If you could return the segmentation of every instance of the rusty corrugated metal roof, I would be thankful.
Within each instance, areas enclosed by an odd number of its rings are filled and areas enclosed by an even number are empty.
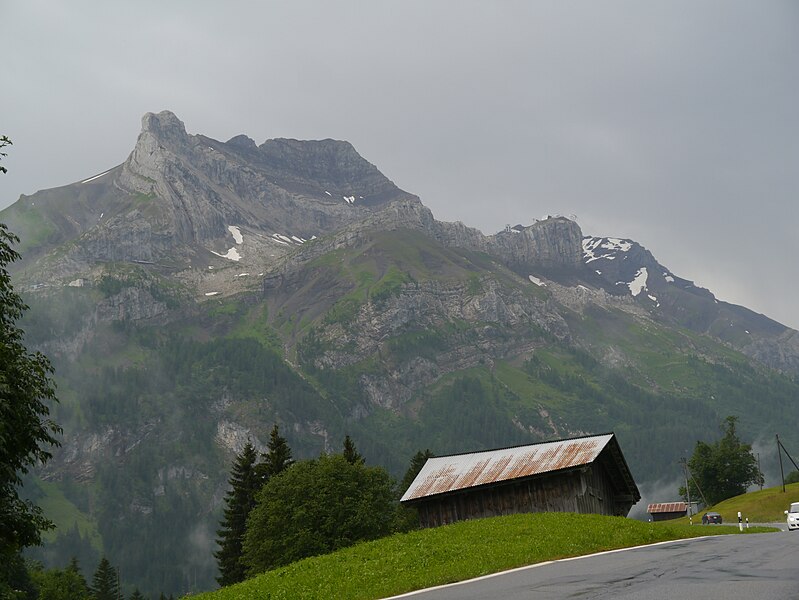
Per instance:
[[[406,501],[493,483],[502,482],[589,464],[594,461],[612,438],[613,434],[600,435],[487,451],[432,458],[428,460],[401,499]]]
[[[684,502],[671,502],[669,503],[653,503],[648,505],[647,511],[649,514],[660,513],[687,512],[689,506]]]

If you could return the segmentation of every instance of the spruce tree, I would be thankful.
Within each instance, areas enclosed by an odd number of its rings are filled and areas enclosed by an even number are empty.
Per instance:
[[[358,451],[353,441],[348,434],[347,436],[346,434],[343,446],[343,455],[346,461],[353,465],[362,465],[365,461]]]
[[[240,454],[236,456],[229,481],[231,488],[227,493],[225,500],[224,519],[220,522],[221,528],[217,531],[219,550],[213,553],[218,563],[220,574],[216,579],[221,586],[225,586],[242,581],[245,577],[245,569],[240,560],[242,552],[241,548],[248,515],[255,505],[255,496],[261,485],[256,472],[257,453],[253,445],[248,442]]]
[[[429,458],[435,455],[428,449],[423,451],[419,451],[412,457],[409,467],[404,476],[397,486],[397,497],[399,498],[403,496],[415,479]],[[412,507],[397,505],[396,528],[399,531],[410,531],[419,527],[419,519],[418,510]]]
[[[270,439],[267,445],[268,452],[262,455],[263,462],[258,465],[257,470],[262,485],[266,483],[270,478],[284,471],[293,463],[291,450],[286,439],[279,434],[279,428],[276,422],[270,434]]]
[[[73,573],[79,582],[83,589],[88,590],[88,585],[81,571],[79,563],[77,557],[73,556],[65,570],[69,573]]]
[[[418,451],[412,458],[408,469],[399,485],[399,489],[400,495],[404,494],[408,489],[428,459],[435,456],[428,448],[424,451]]]
[[[145,600],[144,596],[142,595],[140,591],[136,588],[130,597],[129,600]]]
[[[91,593],[92,600],[118,600],[121,598],[119,588],[118,575],[116,570],[110,563],[106,557],[103,557],[98,565],[92,580]]]

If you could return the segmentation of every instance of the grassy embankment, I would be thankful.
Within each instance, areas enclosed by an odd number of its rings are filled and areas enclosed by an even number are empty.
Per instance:
[[[731,524],[737,524],[737,512],[742,512],[742,518],[748,518],[751,523],[785,522],[784,512],[792,502],[799,502],[799,483],[785,485],[785,493],[782,493],[782,486],[774,487],[748,493],[725,500],[714,506],[705,509],[694,517],[694,523],[701,522],[701,513],[708,511],[714,511],[721,514],[724,523]],[[675,522],[687,523],[689,519],[685,518]]]
[[[659,523],[646,523],[624,518],[560,513],[541,513],[466,521],[447,526],[401,534],[347,548],[327,555],[309,558],[263,574],[242,583],[195,597],[204,600],[227,600],[257,598],[286,599],[336,598],[341,599],[377,599],[427,587],[454,582],[530,564],[607,550],[712,534],[738,534],[736,527],[703,528]],[[770,531],[763,528],[750,528],[749,533]]]

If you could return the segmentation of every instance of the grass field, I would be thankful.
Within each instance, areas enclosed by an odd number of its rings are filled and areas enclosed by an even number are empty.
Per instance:
[[[748,518],[751,523],[785,522],[784,512],[792,502],[799,502],[799,483],[786,485],[784,494],[781,486],[774,487],[748,493],[728,499],[712,507],[706,508],[694,517],[694,523],[701,522],[701,514],[707,511],[715,511],[721,514],[724,523],[737,524],[737,512],[742,512],[742,518]],[[687,523],[687,518],[675,521],[681,523]]]
[[[432,586],[458,581],[530,564],[613,549],[713,534],[739,534],[737,527],[705,527],[642,522],[624,518],[562,513],[540,513],[466,521],[447,526],[394,535],[380,540],[364,543],[326,555],[303,560],[258,576],[239,584],[194,597],[202,600],[287,599],[378,599]],[[749,533],[769,531],[762,528],[750,528]]]

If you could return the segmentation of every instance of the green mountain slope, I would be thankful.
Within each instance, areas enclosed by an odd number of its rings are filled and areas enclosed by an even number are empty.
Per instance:
[[[785,426],[785,414],[799,390],[796,380],[758,365],[718,341],[613,308],[594,307],[585,313],[561,309],[563,317],[532,318],[556,301],[550,291],[517,277],[489,257],[447,248],[414,232],[396,231],[373,234],[361,245],[329,254],[303,268],[295,282],[279,288],[199,302],[167,322],[116,320],[93,328],[92,342],[54,354],[61,403],[55,416],[65,427],[65,446],[46,471],[61,482],[65,496],[97,522],[105,550],[143,590],[182,590],[212,587],[214,533],[230,460],[248,437],[265,442],[272,423],[279,422],[298,458],[338,449],[346,432],[352,436],[369,462],[383,464],[399,477],[416,449],[445,453],[496,447],[586,433],[615,430],[638,483],[677,476],[676,460],[691,450],[696,439],[707,439],[725,414],[742,414],[742,433],[749,438],[781,429],[787,444],[799,442]],[[66,340],[87,308],[133,290],[158,289],[157,278],[117,275],[92,287],[66,288],[50,297],[37,295],[27,328],[30,341],[45,348]]]

